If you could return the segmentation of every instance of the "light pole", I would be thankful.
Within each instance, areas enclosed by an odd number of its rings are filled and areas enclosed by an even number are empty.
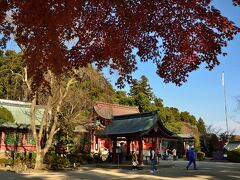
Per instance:
[[[224,98],[225,110],[226,124],[226,129],[227,143],[228,141],[228,136],[229,130],[228,125],[227,110],[227,102],[226,95],[226,91],[225,78],[224,80],[225,76],[224,78],[224,72],[222,72],[222,85],[224,89]]]

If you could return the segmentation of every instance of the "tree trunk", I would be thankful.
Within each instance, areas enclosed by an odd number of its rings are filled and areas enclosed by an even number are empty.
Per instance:
[[[43,165],[44,153],[41,151],[37,151],[36,154],[36,161],[34,170],[42,170],[43,169]]]

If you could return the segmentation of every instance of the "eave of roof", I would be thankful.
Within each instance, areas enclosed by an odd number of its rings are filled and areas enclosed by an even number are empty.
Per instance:
[[[31,103],[18,101],[8,100],[0,99],[0,106],[5,108],[9,111],[10,111],[13,116],[15,120],[15,122],[13,123],[5,123],[5,127],[9,126],[10,127],[16,127],[19,125],[26,125],[26,126],[30,125],[31,121],[31,115],[30,117],[31,111]],[[37,105],[36,112],[36,122],[35,120],[36,125],[40,125],[41,120],[44,112],[44,110],[42,106]]]
[[[2,123],[4,124],[0,124],[0,129],[14,129],[19,130],[17,129],[22,130],[26,129],[30,130],[31,128],[30,124],[23,124],[9,123]],[[36,125],[36,126],[37,131],[40,127],[40,125]]]
[[[190,134],[177,134],[176,137],[184,139],[194,139],[194,136]]]

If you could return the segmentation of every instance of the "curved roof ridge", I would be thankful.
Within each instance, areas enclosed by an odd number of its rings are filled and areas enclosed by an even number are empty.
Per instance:
[[[137,109],[138,111],[138,107],[137,106],[133,106],[125,105],[114,103],[110,103],[99,101],[98,102],[97,100],[96,105],[101,104],[110,106],[115,107],[129,108],[133,109]]]
[[[98,116],[103,118],[106,119],[112,119],[113,116],[122,115],[126,114],[139,113],[139,111],[137,107],[126,106],[122,105],[107,103],[101,102],[97,102],[93,107]]]
[[[9,104],[13,105],[11,104],[18,105],[31,106],[31,103],[29,102],[18,101],[14,100],[0,99],[0,103]]]
[[[157,114],[157,111],[151,111],[149,112],[134,113],[121,115],[113,116],[113,120],[117,120],[126,119],[134,117],[142,117],[151,116]]]

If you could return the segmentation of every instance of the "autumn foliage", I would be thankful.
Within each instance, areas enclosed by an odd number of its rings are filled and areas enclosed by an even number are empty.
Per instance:
[[[227,41],[232,39],[235,34],[239,32],[239,28],[235,26],[233,22],[221,15],[220,11],[211,5],[211,0],[129,0],[41,0],[0,0],[0,44],[1,48],[5,48],[6,43],[10,38],[14,38],[24,52],[25,58],[30,72],[34,77],[37,83],[41,82],[44,73],[48,69],[52,70],[55,74],[59,74],[73,67],[83,67],[90,63],[94,64],[99,69],[109,66],[111,70],[116,70],[120,73],[118,82],[122,84],[124,80],[131,80],[131,74],[137,67],[137,62],[136,57],[139,56],[141,61],[153,61],[157,67],[157,74],[164,79],[165,82],[172,82],[178,85],[185,81],[189,73],[197,69],[201,63],[205,63],[207,68],[211,70],[214,66],[220,64],[217,55],[223,54],[222,48],[227,45]],[[239,0],[233,0],[234,5],[240,5]]]

